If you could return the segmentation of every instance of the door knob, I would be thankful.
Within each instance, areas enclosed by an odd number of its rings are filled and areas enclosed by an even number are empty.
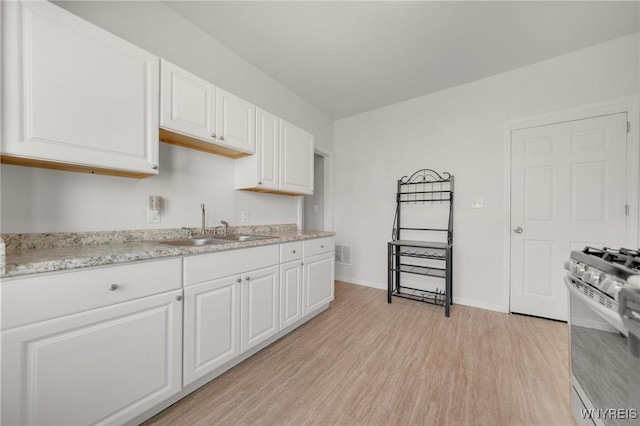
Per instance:
[[[517,227],[513,229],[514,232],[519,234],[523,232],[523,228],[519,227]]]

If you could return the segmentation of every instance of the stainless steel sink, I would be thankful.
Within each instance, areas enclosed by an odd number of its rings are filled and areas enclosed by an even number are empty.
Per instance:
[[[273,238],[269,236],[244,234],[230,234],[226,236],[195,236],[187,238],[171,239],[152,241],[155,243],[172,246],[186,247],[187,246],[195,246],[216,245],[225,244],[231,242],[239,242],[252,241]]]
[[[241,234],[231,234],[224,236],[217,236],[214,238],[226,241],[252,241],[265,239],[274,238],[275,237],[261,235]]]
[[[214,245],[223,244],[227,243],[227,241],[215,238],[204,236],[193,236],[195,237],[162,240],[154,241],[155,243],[172,246],[195,246]]]

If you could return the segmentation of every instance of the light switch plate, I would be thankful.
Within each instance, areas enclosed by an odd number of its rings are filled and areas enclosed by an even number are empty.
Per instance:
[[[484,206],[484,199],[482,198],[478,198],[471,204],[471,208],[483,208]]]
[[[250,211],[246,210],[243,210],[242,213],[242,223],[249,223],[250,221]]]

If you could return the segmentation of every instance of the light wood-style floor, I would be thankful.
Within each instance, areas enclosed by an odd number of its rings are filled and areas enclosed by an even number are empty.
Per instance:
[[[445,318],[442,308],[397,298],[387,305],[385,291],[340,282],[336,282],[336,297],[330,309],[256,355],[149,420],[145,425],[319,424],[424,425],[574,425],[569,405],[568,341],[566,324],[534,318],[500,313],[455,305],[450,318]]]

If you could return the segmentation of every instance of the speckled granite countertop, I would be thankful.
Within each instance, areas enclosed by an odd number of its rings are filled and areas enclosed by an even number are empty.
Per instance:
[[[158,244],[157,240],[186,237],[190,231],[183,229],[149,230],[137,231],[110,231],[86,233],[32,234],[2,234],[5,246],[5,262],[2,277],[10,277],[80,268],[189,255],[283,243],[294,241],[332,236],[336,233],[323,231],[298,230],[294,224],[282,225],[239,227],[229,227],[229,233],[238,233],[262,235],[272,237],[267,239],[202,246],[177,247]],[[214,229],[208,229],[212,236]]]

